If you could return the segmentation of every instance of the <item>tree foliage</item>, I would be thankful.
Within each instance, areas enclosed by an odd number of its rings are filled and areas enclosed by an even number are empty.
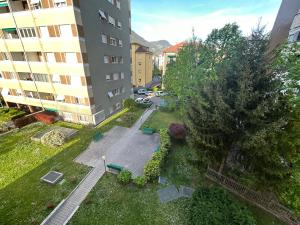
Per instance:
[[[299,59],[294,55],[290,56],[290,52],[285,49],[280,51],[273,60],[273,66],[271,67],[265,56],[268,45],[268,37],[265,33],[263,28],[259,27],[253,31],[251,36],[247,38],[243,37],[239,28],[236,24],[229,24],[221,29],[213,31],[201,45],[201,47],[190,44],[181,51],[175,64],[170,66],[166,75],[166,86],[181,99],[185,99],[184,104],[187,117],[185,121],[189,130],[189,142],[198,149],[213,163],[221,163],[221,170],[227,159],[231,158],[246,170],[256,175],[261,181],[276,182],[289,177],[294,169],[299,159],[299,146],[296,135],[299,131],[299,126],[295,125],[300,115],[296,112],[297,104],[290,99],[297,99],[295,93],[296,80],[299,79]],[[291,133],[293,129],[295,133]]]

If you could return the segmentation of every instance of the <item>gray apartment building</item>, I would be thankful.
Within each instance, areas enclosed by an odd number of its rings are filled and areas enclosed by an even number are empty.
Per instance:
[[[130,47],[131,19],[130,0],[0,0],[0,89],[7,106],[26,108],[32,112],[43,110],[55,111],[61,115],[64,120],[78,123],[91,124],[97,124],[121,109],[123,104],[123,100],[132,96],[130,61]]]

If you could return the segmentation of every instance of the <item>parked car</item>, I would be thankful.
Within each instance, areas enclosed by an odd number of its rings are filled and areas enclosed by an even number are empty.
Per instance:
[[[147,90],[145,89],[139,89],[137,93],[139,95],[145,95],[147,92]]]
[[[152,104],[152,101],[148,98],[144,98],[142,102],[144,104]]]
[[[145,95],[151,97],[149,96],[154,96],[154,95],[153,91],[147,91]]]
[[[140,104],[141,102],[142,104],[144,99],[142,98],[138,98],[134,100],[136,101],[135,102]]]
[[[168,94],[162,91],[158,91],[154,94],[158,97],[166,96]]]

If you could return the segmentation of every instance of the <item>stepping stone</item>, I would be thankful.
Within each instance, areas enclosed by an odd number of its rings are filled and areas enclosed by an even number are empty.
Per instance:
[[[173,185],[159,190],[157,192],[161,203],[166,203],[177,199],[183,196],[178,192],[177,188]]]
[[[180,187],[179,191],[183,198],[184,197],[191,198],[195,190],[195,189],[188,187],[184,186],[180,186]]]
[[[167,183],[167,178],[159,176],[158,183],[161,184],[166,185]]]

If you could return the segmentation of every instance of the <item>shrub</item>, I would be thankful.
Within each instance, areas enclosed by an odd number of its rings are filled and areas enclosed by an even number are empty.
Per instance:
[[[48,112],[50,113],[46,112],[42,112],[42,113],[35,114],[34,116],[36,119],[37,120],[42,122],[46,124],[50,124],[54,123],[56,119],[56,115],[53,115],[55,114]]]
[[[19,118],[13,121],[15,125],[17,128],[21,128],[29,124],[36,122],[36,120],[34,116],[30,115],[31,116],[27,116],[25,117]]]
[[[134,112],[128,112],[121,117],[123,121],[127,124],[133,124],[135,122],[136,118],[136,116]]]
[[[55,129],[45,134],[41,139],[42,144],[49,146],[54,147],[62,146],[65,142],[66,138],[65,134],[59,129]]]
[[[144,187],[146,184],[146,178],[143,176],[139,176],[137,177],[133,180],[133,183],[140,188]]]
[[[155,160],[151,159],[146,165],[144,169],[144,175],[146,180],[148,181],[152,181],[157,178],[160,174],[160,169],[161,161],[157,160]]]
[[[129,184],[132,178],[132,173],[128,170],[122,170],[119,174],[117,178],[120,183],[124,185]]]
[[[171,137],[178,140],[185,140],[187,132],[186,129],[185,125],[183,124],[172,123],[169,128],[169,132]]]
[[[2,122],[0,122],[0,134],[1,132],[5,132],[9,131],[9,128],[6,123]]]
[[[224,225],[222,224],[235,225],[239,224],[246,225],[255,225],[256,222],[250,211],[244,206],[240,203],[232,199],[227,192],[220,188],[215,187],[211,188],[202,188],[197,189],[193,195],[192,201],[190,206],[190,210],[189,219],[191,225]]]
[[[127,108],[131,109],[135,108],[137,104],[136,103],[134,100],[134,99],[129,98],[129,99],[124,100],[124,107]]]

